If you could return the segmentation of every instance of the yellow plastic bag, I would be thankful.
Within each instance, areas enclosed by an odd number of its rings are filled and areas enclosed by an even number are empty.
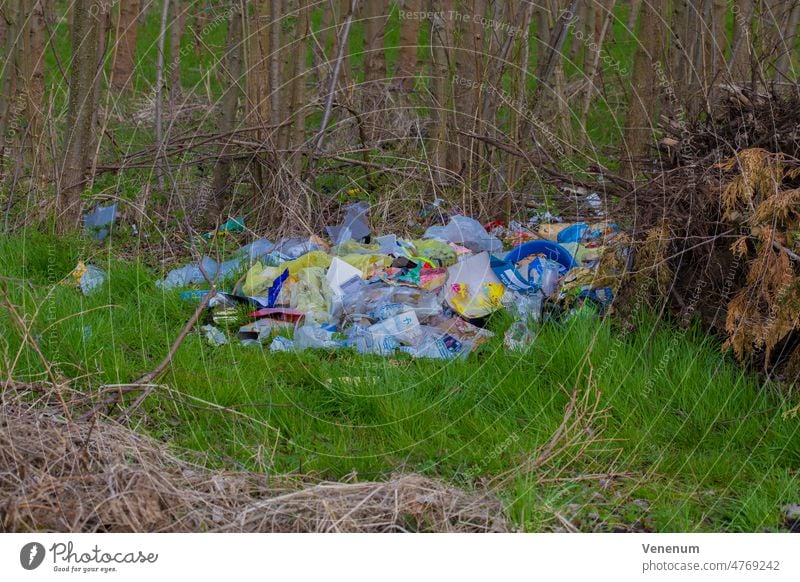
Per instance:
[[[314,267],[328,268],[332,261],[332,257],[323,251],[320,250],[307,253],[294,260],[285,262],[280,265],[281,272],[288,267],[290,276],[296,276],[301,270]]]
[[[280,276],[286,267],[281,266],[277,267],[264,267],[261,262],[257,262],[247,271],[242,288],[243,294],[247,296],[259,296],[264,294],[272,285],[276,278]]]
[[[291,295],[290,306],[304,313],[307,321],[311,321],[319,323],[327,321],[332,293],[326,278],[326,270],[321,267],[310,267],[299,271],[296,276],[296,280],[291,287]]]
[[[351,254],[340,257],[343,261],[360,270],[365,279],[367,279],[379,273],[392,264],[392,258],[387,255],[375,254]]]

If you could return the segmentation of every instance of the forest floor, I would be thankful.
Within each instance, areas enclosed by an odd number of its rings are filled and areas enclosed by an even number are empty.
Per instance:
[[[800,424],[788,415],[793,397],[780,387],[742,370],[699,330],[674,328],[660,313],[637,313],[632,328],[623,330],[611,319],[580,311],[564,322],[543,324],[530,350],[515,353],[504,348],[501,335],[511,320],[499,314],[488,325],[498,335],[464,361],[443,362],[362,356],[350,351],[277,353],[233,343],[211,348],[196,331],[191,333],[178,351],[161,383],[193,401],[156,390],[146,401],[134,425],[171,446],[205,453],[209,466],[337,480],[348,478],[379,480],[396,473],[417,472],[469,489],[492,490],[504,503],[513,526],[525,531],[777,531],[789,529],[782,507],[799,501]],[[91,391],[102,385],[128,382],[157,365],[195,307],[154,285],[161,274],[155,264],[120,259],[112,244],[51,237],[31,232],[0,240],[0,273],[11,302],[19,308],[48,361],[77,388]],[[43,379],[40,361],[21,342],[8,314],[0,313],[0,366],[22,382]],[[91,256],[109,274],[103,288],[87,297],[60,282],[79,261]],[[590,399],[570,405],[570,396],[575,389]]]

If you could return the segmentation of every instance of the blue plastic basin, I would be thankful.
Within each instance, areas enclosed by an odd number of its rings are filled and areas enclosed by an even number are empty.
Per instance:
[[[543,240],[534,240],[523,244],[513,249],[505,256],[505,260],[512,263],[516,263],[529,256],[539,254],[543,254],[549,259],[559,263],[569,270],[577,266],[576,262],[570,252],[562,246],[554,242]]]

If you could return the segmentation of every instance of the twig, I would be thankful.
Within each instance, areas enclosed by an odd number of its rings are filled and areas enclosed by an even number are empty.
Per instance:
[[[344,58],[345,50],[354,13],[356,11],[358,0],[352,0],[350,8],[344,22],[340,38],[338,41],[338,52],[327,96],[322,120],[320,125],[320,129],[316,135],[311,145],[312,152],[318,150],[322,145],[324,135],[331,116],[334,97],[342,63]]]
[[[785,247],[776,241],[772,240],[772,245],[775,249],[786,253],[790,258],[796,261],[800,262],[800,256],[789,249]]]
[[[101,411],[108,408],[120,400],[124,394],[138,390],[145,390],[127,410],[123,413],[123,417],[127,416],[149,395],[153,388],[152,382],[163,373],[172,360],[175,354],[189,333],[194,327],[212,297],[216,295],[216,289],[213,289],[204,296],[197,308],[171,346],[167,354],[153,370],[143,375],[130,384],[118,386],[119,390],[82,416],[81,420],[85,421]]]

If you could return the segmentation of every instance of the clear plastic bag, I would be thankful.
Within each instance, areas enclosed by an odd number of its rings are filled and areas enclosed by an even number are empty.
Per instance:
[[[452,216],[450,223],[441,231],[441,236],[448,241],[461,244],[476,252],[485,251],[492,253],[500,253],[503,249],[503,245],[501,241],[487,232],[483,226],[477,220],[461,215]]]
[[[295,330],[294,337],[294,349],[301,350],[311,348],[337,348],[342,346],[342,341],[334,339],[334,332],[328,330],[320,326],[311,324],[306,324]]]

